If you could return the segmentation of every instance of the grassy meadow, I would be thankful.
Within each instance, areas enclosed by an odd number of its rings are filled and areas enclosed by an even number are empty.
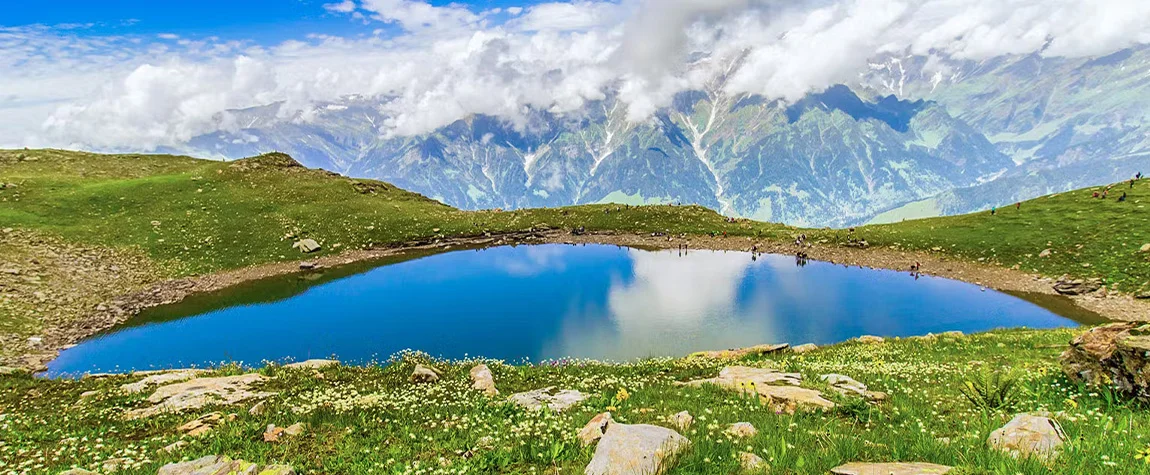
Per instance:
[[[271,378],[261,389],[275,392],[262,415],[249,415],[250,402],[129,421],[120,418],[126,410],[142,406],[147,393],[127,395],[117,387],[141,376],[42,381],[26,375],[0,376],[0,474],[53,473],[75,466],[95,469],[115,458],[131,473],[152,473],[165,463],[220,453],[258,463],[288,463],[304,473],[345,474],[582,473],[594,450],[580,446],[575,433],[596,413],[611,409],[618,422],[669,426],[668,417],[686,409],[696,421],[682,432],[693,444],[675,463],[670,474],[740,473],[736,453],[753,452],[770,464],[769,474],[820,474],[847,461],[923,461],[955,466],[958,474],[1150,473],[1150,465],[1136,456],[1150,449],[1150,413],[1132,403],[1070,383],[1057,368],[1056,357],[1074,332],[1010,330],[958,337],[891,340],[879,344],[845,343],[802,354],[785,353],[752,358],[737,364],[775,367],[804,374],[804,386],[825,390],[817,376],[828,373],[843,373],[891,396],[878,405],[824,391],[840,407],[826,412],[775,413],[755,400],[714,387],[682,387],[673,382],[714,376],[724,363],[700,359],[658,359],[622,364],[562,360],[515,366],[488,361],[502,395],[493,399],[469,388],[468,369],[478,361],[440,362],[412,352],[369,367],[332,366],[315,371],[272,366],[258,370]],[[986,437],[1018,411],[1054,412],[1069,438],[1060,455],[1046,465],[1034,459],[1016,459],[987,448]],[[1020,374],[1015,404],[1000,408],[976,407],[959,392],[964,380],[978,377],[984,371]],[[548,386],[581,390],[593,397],[564,413],[533,412],[506,403],[501,396]],[[237,418],[200,437],[181,435],[176,427],[212,411],[237,414]],[[416,362],[431,363],[445,373],[438,383],[417,386],[407,381]],[[307,423],[305,434],[273,443],[261,438],[268,423],[283,427],[299,422]],[[727,425],[747,421],[760,431],[744,440],[724,434]],[[186,444],[170,454],[159,449],[182,440]],[[239,374],[242,368],[223,367],[219,374]]]

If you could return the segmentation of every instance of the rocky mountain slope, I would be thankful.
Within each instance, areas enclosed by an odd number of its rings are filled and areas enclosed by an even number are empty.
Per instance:
[[[677,94],[673,104],[642,123],[627,122],[623,103],[611,96],[576,113],[560,115],[534,110],[526,124],[513,125],[490,116],[472,116],[422,136],[388,137],[379,132],[387,117],[379,112],[380,99],[355,97],[282,118],[278,104],[233,112],[238,130],[193,138],[187,148],[197,153],[234,158],[275,150],[289,153],[305,164],[359,177],[382,179],[465,209],[541,207],[602,202],[645,203],[698,203],[731,215],[809,226],[846,226],[868,221],[878,214],[927,199],[937,202],[930,213],[959,213],[1084,186],[1117,181],[1150,166],[1150,133],[1145,125],[1150,104],[1150,47],[1089,59],[1007,57],[981,63],[892,57],[877,60],[856,84],[835,86],[791,104],[755,96],[726,94],[724,77],[717,78],[701,90]]]

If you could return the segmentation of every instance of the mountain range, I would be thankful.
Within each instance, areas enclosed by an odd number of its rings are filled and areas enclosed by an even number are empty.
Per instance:
[[[974,211],[1051,193],[1121,180],[1150,167],[1150,47],[1140,47],[1097,58],[1046,58],[1039,54],[1004,57],[980,62],[894,55],[872,60],[868,71],[849,84],[839,84],[791,103],[747,94],[727,94],[726,77],[717,77],[701,89],[677,94],[672,104],[641,123],[628,122],[624,104],[612,94],[571,114],[532,110],[525,125],[516,126],[493,116],[474,115],[419,136],[389,137],[379,132],[388,117],[380,109],[381,98],[353,97],[318,105],[311,112],[285,115],[277,104],[228,112],[241,128],[195,137],[184,148],[165,151],[235,158],[271,151],[287,152],[305,164],[357,177],[381,179],[463,209],[543,207],[602,202],[638,204],[699,203],[730,215],[805,226],[841,226]]]

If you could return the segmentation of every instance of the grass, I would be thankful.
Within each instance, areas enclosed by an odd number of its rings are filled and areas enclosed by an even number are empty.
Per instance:
[[[740,364],[771,365],[803,373],[805,384],[819,389],[818,375],[833,372],[846,374],[890,395],[890,400],[875,406],[835,395],[841,407],[826,413],[776,414],[755,401],[712,387],[681,387],[672,382],[713,376],[722,364],[698,359],[659,359],[623,364],[565,360],[517,367],[489,361],[503,395],[553,385],[592,393],[591,400],[563,414],[533,413],[468,389],[467,371],[476,361],[432,362],[445,372],[439,384],[418,386],[406,382],[413,366],[427,357],[411,353],[368,367],[329,367],[316,372],[271,366],[258,371],[272,378],[265,389],[279,392],[259,417],[248,414],[249,403],[126,422],[118,417],[125,410],[141,406],[147,394],[125,395],[117,387],[138,377],[43,381],[24,375],[0,376],[0,474],[55,473],[72,466],[94,468],[111,458],[128,458],[132,473],[152,473],[165,463],[217,453],[260,463],[289,463],[304,473],[580,473],[594,451],[579,445],[574,434],[590,417],[614,404],[617,421],[668,426],[667,417],[685,409],[696,417],[695,425],[683,432],[693,445],[675,464],[672,474],[738,473],[737,452],[750,451],[768,461],[773,473],[818,474],[847,461],[927,461],[959,467],[958,474],[1150,473],[1150,465],[1134,457],[1150,444],[1150,435],[1140,429],[1150,423],[1150,414],[1141,407],[1071,384],[1054,363],[1061,346],[1073,335],[1071,330],[1038,331],[1008,330],[955,338],[907,339],[872,345],[845,343],[802,355],[784,354],[753,359]],[[1045,410],[1057,413],[1070,441],[1049,467],[1032,459],[1017,460],[989,449],[986,437],[1010,419],[1012,412],[974,406],[962,394],[961,387],[970,373],[984,370],[1020,373],[1017,411]],[[200,438],[181,436],[174,428],[212,410],[237,414],[237,419]],[[308,423],[308,433],[281,443],[265,443],[260,436],[268,423],[282,427],[298,422]],[[749,439],[732,439],[722,431],[733,422],[750,422],[760,432]],[[181,438],[189,444],[171,455],[157,451]],[[621,403],[613,397],[624,388],[631,396]],[[237,374],[241,368],[224,367],[220,373]],[[96,394],[79,402],[85,391]]]

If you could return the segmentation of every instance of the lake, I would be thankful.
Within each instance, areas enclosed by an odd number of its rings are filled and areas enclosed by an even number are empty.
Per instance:
[[[896,271],[848,267],[818,261],[800,262],[793,257],[717,251],[651,251],[603,245],[578,246],[554,244],[415,254],[370,263],[261,280],[213,293],[193,296],[181,303],[148,310],[119,328],[93,337],[66,351],[49,364],[48,376],[209,365],[237,361],[256,366],[264,362],[336,357],[351,364],[379,361],[408,348],[447,358],[482,356],[516,362],[572,357],[619,361],[656,356],[683,356],[693,352],[780,342],[830,344],[862,335],[909,336],[958,330],[968,333],[1006,327],[1050,328],[1071,326],[1093,318],[1058,298],[1032,301],[963,282]]]

